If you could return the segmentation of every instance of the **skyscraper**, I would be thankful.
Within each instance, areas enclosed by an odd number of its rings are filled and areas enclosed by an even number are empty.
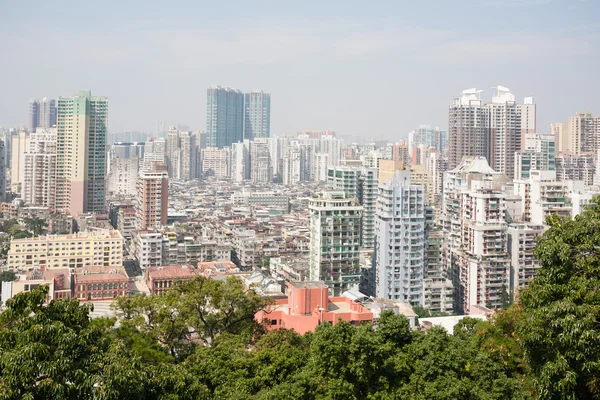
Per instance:
[[[270,94],[259,91],[244,94],[244,139],[252,140],[255,138],[270,138]]]
[[[218,86],[208,88],[207,93],[207,131],[209,139],[209,146],[219,148],[230,147],[232,144],[243,140],[244,112],[244,96],[242,92],[236,89],[226,88]]]
[[[57,115],[56,106],[56,101],[53,99],[44,98],[42,99],[34,99],[29,102],[29,132],[34,132],[37,127],[46,128],[54,127],[56,124]]]
[[[56,205],[57,210],[66,211],[75,216],[87,212],[104,212],[105,208],[106,139],[108,116],[108,101],[106,97],[100,97],[92,96],[90,91],[80,91],[77,95],[70,97],[62,97],[58,99],[57,122]]]

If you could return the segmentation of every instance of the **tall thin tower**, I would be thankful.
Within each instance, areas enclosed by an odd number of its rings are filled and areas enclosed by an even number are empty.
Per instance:
[[[92,96],[90,91],[80,91],[77,95],[70,97],[62,97],[58,99],[57,120],[57,152],[56,209],[66,211],[75,216],[87,212],[105,212],[105,192],[106,140],[108,117],[108,101],[106,97],[98,97]]]
[[[254,140],[256,138],[270,138],[270,105],[271,95],[262,91],[252,91],[254,92],[244,94],[244,139]]]

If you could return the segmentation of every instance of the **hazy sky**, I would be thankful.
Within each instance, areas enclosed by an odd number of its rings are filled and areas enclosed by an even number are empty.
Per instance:
[[[70,1],[0,0],[0,126],[8,127],[26,123],[29,98],[69,96],[84,88],[109,97],[109,131],[135,130],[153,132],[156,119],[197,129],[205,129],[206,88],[212,84],[247,90],[262,89],[272,94],[272,135],[306,129],[329,129],[345,134],[375,138],[398,139],[419,124],[447,126],[447,108],[452,98],[470,86],[485,89],[484,96],[491,99],[490,87],[501,84],[510,88],[519,100],[533,94],[538,105],[538,132],[548,132],[550,122],[565,120],[579,110],[600,114],[600,0],[549,0],[357,1],[351,0],[197,1]]]

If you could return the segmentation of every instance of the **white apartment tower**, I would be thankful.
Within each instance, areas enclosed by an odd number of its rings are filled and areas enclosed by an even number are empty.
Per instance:
[[[348,289],[357,288],[360,280],[360,220],[363,207],[356,205],[354,198],[346,198],[343,192],[325,192],[314,196],[309,200],[310,228],[309,275],[311,280],[317,280],[325,282],[328,286],[332,295],[338,296]]]
[[[379,193],[376,220],[376,246],[373,267],[376,275],[375,284],[376,297],[381,298],[408,301],[412,306],[424,305],[423,281],[425,266],[425,187],[421,185],[411,185],[410,178],[410,172],[406,170],[398,170],[393,178],[387,182],[379,184]]]
[[[56,128],[37,128],[35,132],[31,134],[24,157],[24,163],[23,184],[21,187],[21,196],[26,204],[34,206],[47,207],[54,212],[55,206],[56,172],[56,148],[57,132]]]
[[[251,176],[251,182],[255,184],[266,184],[272,182],[272,169],[269,148],[269,143],[267,139],[258,138],[250,142],[250,160],[251,166],[250,170]]]

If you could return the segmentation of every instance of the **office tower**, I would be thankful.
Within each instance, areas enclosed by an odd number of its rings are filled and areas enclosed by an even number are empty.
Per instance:
[[[374,247],[375,233],[375,213],[378,189],[377,186],[377,169],[373,168],[331,167],[328,170],[327,185],[328,190],[343,192],[347,198],[353,198],[357,204],[361,205],[363,209],[360,222],[361,226],[361,247],[365,249],[371,249]]]
[[[14,193],[21,193],[21,186],[23,182],[24,174],[24,159],[30,136],[28,132],[20,131],[17,133],[12,135],[11,140],[11,160],[10,164],[11,172],[11,191]]]
[[[50,128],[56,125],[57,116],[56,101],[53,99],[44,98],[42,99],[38,99],[30,100],[29,105],[29,132],[33,132],[37,128]]]
[[[56,165],[57,128],[37,128],[30,136],[26,151],[24,155],[23,182],[21,189],[21,196],[24,202],[28,205],[42,207],[48,207],[51,211],[55,211]]]
[[[251,166],[250,170],[251,176],[251,182],[255,184],[265,184],[272,183],[272,171],[268,140],[260,138],[250,142],[250,160]]]
[[[244,112],[244,96],[242,92],[236,89],[226,88],[218,86],[208,88],[207,93],[207,131],[209,138],[209,146],[220,148],[229,147],[234,143],[243,140]]]
[[[205,176],[213,176],[220,179],[225,178],[229,178],[231,173],[231,148],[224,148],[220,149],[215,147],[208,147],[201,150],[202,156],[202,174]]]
[[[180,154],[179,153],[179,132],[176,127],[172,126],[168,130],[166,145],[166,163],[168,167],[168,173],[170,178],[173,178],[179,175]]]
[[[270,138],[270,103],[271,95],[262,91],[252,91],[254,92],[244,94],[244,139],[253,140],[256,138]]]
[[[136,156],[128,158],[115,158],[110,161],[110,171],[107,177],[107,197],[122,197],[131,199],[136,197],[137,193],[137,181],[139,169],[139,160]]]
[[[245,180],[250,179],[250,173],[251,169],[250,166],[250,141],[244,140],[245,141],[232,144],[231,157],[231,175],[232,181],[237,182],[242,182]]]
[[[579,181],[583,181],[585,185],[592,185],[594,181],[595,170],[594,159],[594,154],[580,154],[578,155],[563,155],[556,157],[555,161],[556,163],[556,179],[559,181],[567,181],[572,180]]]
[[[142,172],[137,181],[137,230],[157,229],[167,224],[168,200],[168,174],[166,164],[153,163],[152,171],[148,172]]]
[[[555,160],[556,156],[555,139],[554,135],[547,135],[534,133],[525,135],[525,142],[523,150],[515,153],[515,160],[514,179],[519,179],[528,178],[531,170],[555,170]]]
[[[103,213],[105,208],[106,137],[108,117],[108,101],[106,97],[100,97],[92,96],[90,91],[80,91],[78,95],[59,98],[57,114],[57,153],[56,210],[67,211],[74,216],[84,213],[93,212]]]
[[[360,279],[360,220],[363,208],[355,204],[355,198],[346,198],[343,192],[325,192],[314,195],[309,201],[310,229],[309,272],[310,280],[324,281],[333,296],[340,296],[344,291],[357,287]]]
[[[448,138],[447,131],[443,130],[438,127],[433,127],[426,125],[420,125],[417,129],[409,133],[409,137],[413,140],[409,140],[409,146],[411,150],[420,145],[424,145],[427,148],[434,148],[438,153],[442,154],[446,151],[448,143]]]
[[[378,206],[376,216],[376,241],[373,265],[376,275],[376,288],[375,292],[377,298],[404,300],[415,306],[424,304],[423,289],[423,276],[425,265],[425,187],[418,185],[411,185],[410,172],[406,170],[398,170],[393,178],[386,182],[379,184]]]

